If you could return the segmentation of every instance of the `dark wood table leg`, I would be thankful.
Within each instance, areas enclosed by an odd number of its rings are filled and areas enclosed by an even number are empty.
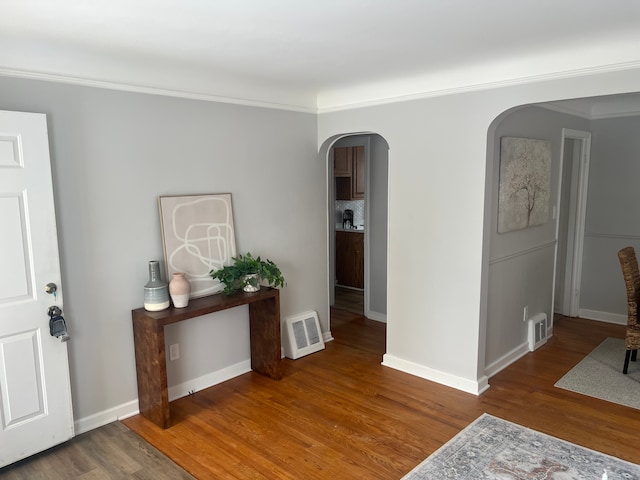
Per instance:
[[[280,308],[279,295],[249,304],[250,328],[251,363],[252,370],[274,379],[278,380],[282,378],[280,323]]]
[[[139,404],[140,414],[162,428],[168,428],[171,424],[168,396],[164,328],[153,319],[143,315],[134,314],[133,322]]]

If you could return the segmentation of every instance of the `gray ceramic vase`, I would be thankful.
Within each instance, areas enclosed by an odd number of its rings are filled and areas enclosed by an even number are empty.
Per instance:
[[[170,300],[168,288],[168,284],[161,279],[159,261],[149,261],[149,281],[144,287],[144,308],[149,311],[159,311],[167,309],[170,305]]]

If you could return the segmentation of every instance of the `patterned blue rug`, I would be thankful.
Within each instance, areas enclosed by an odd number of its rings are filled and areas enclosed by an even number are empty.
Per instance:
[[[402,480],[426,480],[449,479],[472,480],[494,479],[559,480],[612,480],[616,479],[633,480],[640,480],[640,466],[594,451],[486,414],[485,413],[405,476]]]

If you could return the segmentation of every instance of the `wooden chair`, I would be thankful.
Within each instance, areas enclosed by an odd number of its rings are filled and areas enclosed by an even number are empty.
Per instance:
[[[626,336],[626,352],[623,373],[627,375],[629,360],[636,361],[638,348],[640,348],[640,324],[638,320],[638,308],[640,292],[640,272],[634,248],[630,246],[620,250],[618,254],[626,286],[628,305],[628,316]]]

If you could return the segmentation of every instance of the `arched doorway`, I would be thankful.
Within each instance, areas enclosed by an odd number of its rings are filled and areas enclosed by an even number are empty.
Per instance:
[[[389,146],[385,139],[379,135],[370,133],[338,135],[325,142],[327,169],[327,206],[329,258],[328,264],[329,280],[329,303],[332,307],[336,301],[336,289],[352,292],[355,298],[360,295],[362,300],[360,313],[367,318],[386,323],[387,275],[388,159]],[[337,259],[358,265],[358,260],[350,256],[362,254],[362,285],[341,285],[336,274],[342,270],[343,265],[336,266]],[[337,150],[352,155],[352,173],[349,177],[344,173],[336,173],[334,167],[334,155]],[[356,161],[363,163],[364,192],[359,191],[345,197],[343,185],[350,182],[355,184],[357,171]],[[341,239],[350,237],[362,243],[363,252],[346,252],[339,250],[346,246]],[[349,222],[343,222],[346,210],[352,211],[353,219]],[[357,159],[358,154],[363,158]],[[360,153],[355,150],[361,148]]]
[[[486,347],[485,356],[486,373],[489,377],[528,352],[528,319],[540,312],[546,313],[549,329],[552,333],[554,314],[568,314],[587,319],[615,323],[625,323],[626,300],[616,252],[625,245],[638,245],[633,224],[617,213],[632,201],[631,185],[638,172],[635,160],[639,146],[633,133],[640,122],[640,115],[623,115],[614,107],[622,104],[629,111],[629,103],[636,103],[640,98],[632,94],[527,105],[508,110],[495,119],[488,131],[487,168],[487,202],[485,208],[485,238],[489,239],[488,259]],[[506,233],[498,233],[496,227],[500,182],[500,139],[505,136],[544,139],[552,144],[551,193],[547,222],[542,225]],[[576,104],[585,108],[575,109]]]

